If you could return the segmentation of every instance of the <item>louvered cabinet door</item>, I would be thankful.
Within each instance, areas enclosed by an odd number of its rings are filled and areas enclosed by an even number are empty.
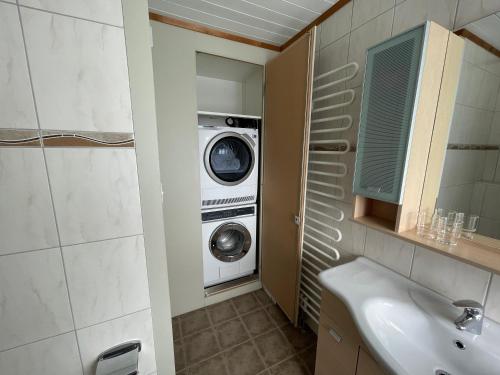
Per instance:
[[[426,29],[426,25],[423,25],[371,48],[367,53],[366,69],[363,93],[354,180],[354,194],[397,204],[401,203],[408,157],[408,150],[412,134],[412,127],[414,122],[415,102],[419,85],[419,79]]]

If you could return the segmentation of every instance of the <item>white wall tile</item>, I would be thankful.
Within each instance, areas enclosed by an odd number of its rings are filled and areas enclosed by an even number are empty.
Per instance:
[[[485,309],[485,315],[490,318],[495,320],[500,323],[500,275],[494,273],[491,283],[490,289],[487,298]]]
[[[73,330],[73,326],[60,249],[52,249],[4,256],[0,257],[0,350],[8,349],[44,338]]]
[[[367,231],[367,227],[353,222],[352,225],[353,247],[353,253],[359,255],[363,255],[365,250],[365,246]]]
[[[134,149],[46,149],[47,162],[61,241],[63,245],[73,244],[139,234],[142,233],[142,226],[135,153]]]
[[[350,2],[343,6],[339,11],[335,13],[321,24],[321,33],[320,47],[321,49],[345,35],[349,33],[351,26],[352,6],[352,2]]]
[[[476,65],[483,69],[492,73],[496,75],[500,75],[500,59],[495,55],[471,41],[466,39],[465,38],[464,59],[471,63]]]
[[[461,0],[459,3],[455,25],[455,29],[458,29],[471,22],[482,18],[489,15],[500,11],[500,0],[488,0],[484,1],[470,0]]]
[[[327,72],[344,65],[347,63],[348,52],[349,42],[349,36],[347,35],[330,44],[326,47],[321,50],[319,59],[318,64],[318,75]]]
[[[14,252],[53,247],[58,245],[57,235],[46,170],[41,149],[31,148],[0,148],[0,213],[0,255]]]
[[[137,236],[78,245],[63,248],[63,253],[70,295],[73,308],[76,328],[80,328],[129,314],[149,307],[150,305],[143,236]]]
[[[156,370],[153,335],[151,315],[151,310],[146,310],[117,319],[76,331],[81,352],[85,375],[94,375],[96,360],[99,354],[108,349],[114,346],[130,340],[140,339],[142,343],[142,349],[139,355],[139,372],[142,374],[148,374]]]
[[[362,84],[366,59],[366,50],[370,47],[379,43],[389,38],[391,34],[391,30],[394,10],[391,9],[351,32],[348,62],[356,61],[360,67],[358,75],[352,80],[348,84],[349,87],[356,87]]]
[[[484,197],[483,209],[481,215],[489,218],[499,220],[500,218],[500,184],[486,184],[486,189]]]
[[[449,143],[478,144],[488,144],[489,141],[494,113],[493,111],[476,108],[456,103],[450,131]]]
[[[396,6],[395,10],[394,23],[392,35],[396,35],[422,23],[428,20],[434,21],[448,29],[453,29],[453,26],[458,0],[407,0]]]
[[[82,367],[77,345],[75,332],[71,332],[6,351],[0,353],[0,373],[7,375],[26,375],[30,374],[43,375],[82,375]]]
[[[477,232],[485,236],[499,239],[500,237],[500,219],[493,219],[482,216],[481,216],[479,221],[478,230]],[[487,204],[485,200],[485,205]]]
[[[451,258],[417,246],[415,253],[411,275],[411,279],[453,300],[466,299],[472,299],[484,304],[486,290],[489,280],[490,274],[486,271]]]
[[[484,168],[483,172],[482,181],[487,181],[492,182],[495,178],[495,174],[497,167],[499,156],[499,151],[497,150],[489,150],[485,151],[485,153],[486,157],[485,158]]]
[[[99,0],[19,0],[19,4],[41,9],[52,12],[59,13],[100,22],[119,26],[123,26],[122,5],[120,0],[107,0],[105,1]]]
[[[32,95],[22,35],[17,6],[0,2],[0,114],[0,128],[30,128],[34,129],[38,128],[36,120]]]
[[[500,145],[500,111],[498,111],[494,113],[493,121],[492,119],[491,131],[488,144],[495,145]],[[500,94],[499,97],[500,99]]]
[[[355,29],[369,20],[390,9],[395,6],[395,0],[353,0],[354,5],[353,6],[352,25],[352,29]]]
[[[409,243],[375,230],[367,228],[365,248],[364,255],[369,258],[407,277],[409,276],[415,246]]]
[[[486,189],[486,185],[482,182],[476,182],[474,185],[473,192],[471,197],[470,208],[470,214],[480,215],[480,214],[482,207],[484,195]]]
[[[452,210],[456,210],[460,212],[469,213],[470,211],[470,203],[472,199],[474,190],[475,183],[468,183],[466,184],[453,186],[441,187],[439,193],[437,203],[437,207]]]
[[[130,95],[123,29],[25,8],[21,8],[22,20],[25,32],[28,56],[41,128],[45,129],[130,132],[134,129],[132,125]]]

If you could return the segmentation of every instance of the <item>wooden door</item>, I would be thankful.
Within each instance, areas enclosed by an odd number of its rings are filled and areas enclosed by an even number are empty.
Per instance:
[[[263,148],[262,233],[261,240],[262,268],[262,282],[291,321],[296,321],[298,309],[298,300],[300,253],[300,247],[302,232],[301,225],[297,225],[294,217],[302,217],[305,184],[310,116],[315,29],[307,33],[266,65],[265,114]]]

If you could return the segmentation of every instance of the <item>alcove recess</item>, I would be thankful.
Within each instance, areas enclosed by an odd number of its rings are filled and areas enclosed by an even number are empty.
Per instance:
[[[422,45],[420,68],[414,94],[412,119],[408,124],[410,128],[406,139],[407,143],[403,158],[405,162],[399,176],[393,177],[399,181],[400,192],[394,200],[378,199],[377,192],[362,194],[357,191],[355,182],[353,209],[353,221],[386,231],[398,233],[416,228],[417,214],[422,208],[432,213],[437,199],[456,93],[459,79],[464,43],[462,39],[443,27],[432,22],[428,22],[423,26],[425,30]],[[369,97],[367,90],[373,89],[375,78],[370,83],[368,75],[364,83],[363,98]],[[363,115],[368,112],[369,101],[362,104],[360,135],[363,128]],[[394,47],[396,37],[371,48],[384,48],[383,44],[388,42],[388,48]],[[365,135],[364,140],[360,137],[358,141],[358,152],[366,146],[360,142],[367,142],[370,135]],[[363,169],[357,153],[356,174]],[[367,73],[370,68],[368,58]]]

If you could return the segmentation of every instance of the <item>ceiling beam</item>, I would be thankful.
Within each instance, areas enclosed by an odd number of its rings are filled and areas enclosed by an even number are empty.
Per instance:
[[[489,52],[493,54],[498,57],[500,57],[500,50],[498,49],[475,34],[471,32],[464,28],[463,28],[456,31],[455,30],[455,34],[463,37],[470,40],[471,41],[481,47],[485,49]]]
[[[319,25],[325,20],[341,9],[344,5],[348,4],[351,0],[338,0],[336,3],[319,16],[308,25],[292,37],[281,46],[263,42],[231,33],[221,31],[217,29],[201,25],[197,23],[182,20],[168,16],[155,13],[149,11],[149,18],[152,20],[171,25],[206,34],[254,46],[279,52],[282,51],[292,44],[304,34],[314,27]]]
[[[280,46],[267,43],[248,38],[238,35],[225,32],[212,28],[201,25],[197,23],[181,20],[171,17],[150,12],[149,13],[149,19],[174,26],[180,27],[186,29],[205,34],[230,40],[250,45],[275,51],[282,51]]]
[[[304,34],[310,30],[315,26],[317,26],[341,9],[344,5],[348,4],[351,0],[338,0],[333,6],[328,9],[295,35],[281,46],[281,51],[282,51],[292,44]]]

